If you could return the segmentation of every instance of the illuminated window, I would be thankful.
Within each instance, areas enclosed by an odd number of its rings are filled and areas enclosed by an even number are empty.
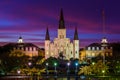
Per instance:
[[[34,47],[34,51],[36,51],[36,47]]]
[[[64,35],[60,35],[60,39],[65,37],[64,36]]]
[[[30,48],[30,51],[32,51],[32,47],[28,47]]]
[[[97,50],[99,50],[99,47],[97,47]]]
[[[104,50],[104,47],[101,47],[101,50]]]
[[[106,56],[108,56],[108,53],[106,53]]]
[[[88,50],[91,50],[91,47],[88,47]]]
[[[112,47],[109,48],[112,49]]]
[[[91,53],[86,54],[89,56],[87,57],[91,56]]]
[[[112,53],[109,54],[112,56]]]
[[[95,47],[92,47],[92,50],[95,50]]]
[[[51,56],[53,56],[53,52],[51,52]]]
[[[48,55],[48,52],[45,53]]]
[[[92,53],[92,56],[95,56],[95,53]]]

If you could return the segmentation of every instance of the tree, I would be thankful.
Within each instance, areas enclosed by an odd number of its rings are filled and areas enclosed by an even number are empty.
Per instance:
[[[98,62],[93,65],[93,64],[90,65],[92,69],[92,73],[95,74],[100,75],[109,73],[108,72],[108,66],[105,64],[104,64],[102,60],[99,60]],[[104,71],[104,72],[103,73],[103,71]]]
[[[91,75],[92,74],[92,70],[91,66],[85,66],[81,68],[81,69],[78,73],[78,74]]]
[[[79,70],[79,74],[83,74],[82,73],[86,75],[92,75],[90,74],[101,75],[109,73],[108,72],[108,66],[101,61],[103,60],[99,60],[99,61],[96,62],[98,63],[90,64],[92,65],[82,67],[80,71]]]
[[[28,61],[28,56],[24,55],[24,53],[20,51],[16,50],[17,51],[10,51],[10,53],[8,52],[1,55],[2,65],[3,63],[4,69],[6,72],[9,72],[13,70],[17,70],[18,69],[26,66],[26,62]]]

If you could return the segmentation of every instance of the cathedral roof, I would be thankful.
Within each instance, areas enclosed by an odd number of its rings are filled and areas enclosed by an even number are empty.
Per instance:
[[[64,21],[63,10],[61,8],[60,16],[59,25],[59,29],[65,29]]]
[[[75,40],[79,40],[78,35],[77,28],[75,28],[74,39]]]
[[[49,33],[49,31],[47,27],[46,34],[45,40],[50,40]]]

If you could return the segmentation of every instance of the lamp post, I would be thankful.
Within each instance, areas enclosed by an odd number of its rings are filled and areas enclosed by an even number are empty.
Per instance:
[[[75,73],[77,73],[77,71],[78,63],[75,63],[76,69],[75,68]]]
[[[32,63],[30,62],[28,62],[29,72],[30,74],[30,69],[32,65]]]
[[[69,75],[69,70],[70,62],[68,62],[67,65],[68,67],[67,72]]]
[[[67,70],[67,80],[70,80],[69,74],[69,70],[70,62],[68,62],[67,65],[68,69]]]
[[[32,64],[31,62],[28,62],[28,63],[29,68]]]
[[[22,72],[18,69],[17,72],[19,74]]]
[[[102,70],[102,73],[104,77],[105,71],[106,70]]]
[[[56,69],[57,63],[54,63],[55,69],[54,68],[55,76],[55,80],[56,80],[57,76],[57,70]]]
[[[46,63],[46,71],[47,79],[49,74],[48,69],[48,65],[50,64]]]
[[[77,73],[78,63],[75,63],[76,68],[75,71],[75,76],[76,76],[75,80],[78,80],[77,75]]]

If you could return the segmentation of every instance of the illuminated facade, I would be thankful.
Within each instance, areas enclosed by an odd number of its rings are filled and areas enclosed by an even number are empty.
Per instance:
[[[61,10],[59,24],[58,32],[58,36],[59,37],[55,38],[53,42],[50,41],[49,32],[48,28],[47,28],[45,40],[45,57],[46,59],[50,57],[54,57],[58,58],[60,55],[61,53],[64,57],[64,59],[68,59],[69,60],[71,58],[75,58],[79,59],[79,42],[77,28],[75,29],[74,38],[73,42],[71,42],[70,38],[66,38],[66,29],[64,24],[64,20],[62,8]]]
[[[101,42],[100,44],[98,43],[94,43],[92,44],[91,44],[79,52],[81,53],[80,57],[81,55],[81,60],[85,59],[87,59],[85,58],[90,59],[97,56],[112,56],[113,51],[111,46],[108,45],[110,44],[105,44],[108,46],[102,46]]]
[[[13,49],[10,51],[20,51],[26,55],[30,57],[37,56],[38,56],[38,55],[40,48],[31,43],[24,43],[22,37],[19,37],[18,41],[16,42],[18,43],[9,43],[4,46],[9,46]]]

